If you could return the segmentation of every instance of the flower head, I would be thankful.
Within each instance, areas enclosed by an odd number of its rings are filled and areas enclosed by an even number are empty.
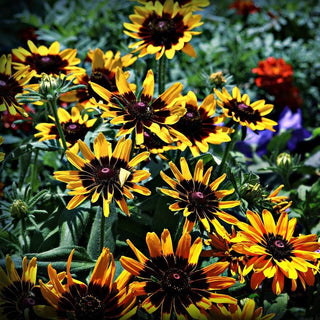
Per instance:
[[[278,124],[276,122],[263,116],[270,113],[273,108],[273,104],[265,104],[265,100],[260,100],[250,103],[250,97],[246,94],[241,95],[240,90],[235,86],[232,91],[232,97],[224,87],[221,92],[215,88],[214,90],[220,101],[218,99],[218,104],[222,108],[224,113],[227,117],[231,118],[235,121],[240,123],[242,126],[246,126],[253,130],[263,130],[267,129],[272,131],[276,130],[272,127]]]
[[[60,74],[68,74],[72,72],[74,74],[83,73],[85,69],[75,66],[80,63],[80,59],[76,58],[77,50],[75,49],[66,49],[60,52],[60,45],[58,41],[52,43],[49,48],[41,44],[38,49],[30,39],[28,42],[29,51],[21,47],[11,50],[15,57],[15,61],[13,63],[14,68],[22,72],[27,75],[31,74],[37,77],[41,77],[43,73],[50,75],[58,76]]]
[[[259,12],[261,9],[253,3],[255,2],[251,0],[234,0],[229,6],[230,9],[236,9],[236,13],[245,17],[252,13]]]
[[[118,132],[116,137],[129,134],[135,129],[135,139],[136,145],[140,145],[144,143],[144,134],[145,128],[155,134],[161,139],[167,143],[171,143],[173,141],[167,126],[176,123],[185,112],[185,110],[180,93],[183,87],[181,83],[175,83],[157,98],[153,98],[154,90],[154,74],[150,69],[143,83],[143,89],[139,99],[132,90],[122,70],[118,68],[116,75],[116,84],[120,94],[115,94],[93,82],[91,83],[93,90],[97,92],[102,99],[106,100],[109,104],[99,104],[105,111],[102,116],[105,117],[112,117],[111,123],[116,125],[121,124],[122,126]]]
[[[228,269],[233,277],[237,275],[240,283],[244,283],[245,279],[243,275],[243,270],[248,260],[247,256],[243,254],[238,253],[232,249],[233,242],[232,244],[231,240],[237,236],[233,226],[231,234],[218,222],[215,223],[220,227],[215,229],[216,231],[208,234],[209,239],[205,240],[205,244],[210,247],[210,249],[202,251],[201,256],[206,257],[218,257],[219,261],[228,262]]]
[[[216,110],[216,101],[213,94],[207,96],[199,106],[196,95],[190,90],[185,98],[185,103],[186,113],[171,127],[184,135],[191,144],[189,147],[194,157],[200,155],[200,150],[203,154],[209,150],[209,144],[220,144],[232,140],[228,134],[232,133],[235,130],[218,125],[225,119],[225,116],[213,116]],[[183,142],[185,141],[178,141],[178,144],[183,151],[188,145]]]
[[[211,167],[204,173],[203,161],[200,159],[197,163],[194,170],[194,176],[192,177],[186,160],[183,157],[180,159],[181,173],[174,163],[170,161],[169,166],[177,181],[171,178],[162,171],[160,173],[162,178],[173,190],[162,188],[158,189],[165,194],[178,200],[168,208],[173,211],[178,211],[183,210],[183,214],[186,218],[184,226],[184,231],[190,232],[197,221],[201,222],[200,228],[205,227],[203,228],[209,232],[220,226],[216,222],[218,218],[229,223],[234,224],[238,222],[238,219],[222,210],[224,208],[231,208],[240,205],[240,201],[221,201],[221,199],[228,195],[233,193],[235,189],[227,190],[217,190],[219,186],[225,178],[226,173],[209,184],[211,174],[213,167]]]
[[[128,319],[136,313],[135,299],[130,290],[128,291],[126,287],[132,275],[125,270],[114,280],[116,265],[113,257],[108,248],[104,248],[96,263],[88,285],[78,280],[73,279],[70,270],[72,258],[74,250],[70,254],[67,264],[67,284],[62,283],[63,279],[49,263],[48,272],[50,281],[47,285],[40,280],[41,291],[43,295],[55,310],[57,318],[62,320],[73,319],[81,320]]]
[[[218,262],[201,269],[197,269],[198,262],[200,253],[202,249],[202,241],[199,236],[191,245],[191,237],[188,233],[184,233],[179,240],[176,250],[174,254],[170,232],[166,229],[162,232],[161,239],[153,232],[147,234],[146,239],[150,255],[149,259],[128,240],[127,242],[135,254],[139,261],[123,256],[120,259],[122,266],[136,277],[136,281],[131,284],[132,291],[137,296],[147,296],[142,303],[142,307],[150,314],[154,312],[161,307],[161,319],[170,319],[171,314],[175,313],[178,319],[198,319],[201,315],[201,311],[208,309],[214,303],[236,303],[236,299],[224,294],[215,293],[214,290],[226,289],[230,287],[235,283],[235,279],[229,277],[219,276],[227,268],[227,263],[222,262]]]
[[[276,224],[270,211],[263,209],[262,216],[262,220],[259,214],[248,210],[247,215],[250,224],[243,222],[238,222],[239,231],[236,238],[232,239],[235,244],[231,247],[237,252],[248,255],[249,259],[243,271],[244,276],[252,271],[251,280],[251,287],[254,291],[267,278],[272,280],[272,289],[275,294],[279,295],[284,289],[285,279],[291,280],[291,291],[295,291],[299,281],[305,290],[307,285],[313,285],[315,280],[314,271],[315,267],[315,262],[320,258],[320,254],[316,252],[320,245],[315,234],[293,236],[297,220],[293,218],[289,220],[288,215],[284,210],[281,214]]]
[[[72,209],[78,206],[85,200],[90,197],[93,204],[98,201],[100,194],[102,194],[103,202],[103,211],[105,216],[109,216],[109,205],[114,197],[116,202],[122,211],[129,215],[129,211],[124,196],[130,199],[134,199],[131,191],[140,193],[146,195],[150,194],[150,190],[137,184],[137,183],[149,177],[150,173],[144,170],[135,170],[134,167],[142,161],[148,158],[150,152],[142,152],[129,161],[132,144],[130,139],[125,140],[124,138],[120,139],[112,153],[112,148],[111,143],[107,141],[104,135],[100,132],[94,141],[94,154],[82,140],[78,141],[79,148],[85,159],[71,151],[67,150],[66,155],[68,159],[78,170],[64,171],[58,171],[54,172],[54,178],[60,181],[68,183],[67,188],[71,190],[70,194],[74,196],[67,205],[67,209]]]
[[[247,299],[242,309],[239,305],[230,304],[227,308],[221,304],[213,305],[209,312],[211,317],[208,319],[223,320],[238,320],[242,319],[247,320],[270,320],[274,318],[276,314],[272,313],[263,315],[263,308],[261,307],[255,309],[255,301],[252,299]]]
[[[6,257],[6,268],[7,272],[6,274],[0,266],[0,318],[4,320],[19,319],[32,319],[37,320],[42,318],[38,317],[35,312],[38,307],[46,309],[49,308],[47,303],[42,296],[39,285],[36,285],[37,271],[37,262],[35,257],[28,262],[26,257],[23,258],[22,263],[22,276],[20,277],[16,269],[13,260],[8,254]]]
[[[190,56],[195,57],[196,53],[190,42],[192,36],[201,33],[191,30],[203,24],[201,21],[201,15],[192,15],[192,11],[188,8],[180,8],[179,3],[172,0],[166,0],[162,5],[158,0],[154,4],[150,3],[144,7],[136,6],[134,10],[135,14],[129,16],[132,23],[124,23],[125,30],[124,33],[140,41],[129,45],[129,48],[135,48],[133,52],[140,51],[139,58],[148,54],[156,54],[156,60],[160,59],[165,54],[168,59],[172,59],[177,51],[181,50]]]
[[[84,107],[80,105],[72,107],[71,114],[63,108],[58,108],[57,113],[69,150],[77,154],[79,150],[78,140],[84,140],[87,133],[94,125],[97,119],[89,119],[88,114],[81,116],[81,111]],[[55,139],[60,140],[60,144],[62,144],[57,127],[55,123],[40,123],[35,127],[39,132],[34,135],[36,138],[40,138],[39,141],[43,141]],[[54,121],[54,117],[49,115],[49,118]]]
[[[201,8],[206,7],[210,4],[210,1],[208,0],[174,0],[174,3],[178,3],[179,7],[183,8],[187,8],[193,11],[201,10]],[[152,2],[153,4],[154,5],[157,1],[164,5],[167,0],[138,0],[138,2],[144,5],[145,5]]]
[[[119,51],[115,54],[110,50],[104,53],[101,49],[97,48],[88,52],[88,57],[91,62],[91,73],[90,75],[85,72],[81,74],[77,74],[76,77],[75,84],[80,84],[85,85],[85,88],[70,92],[61,97],[62,100],[72,102],[77,101],[89,107],[93,105],[90,99],[95,98],[96,102],[102,99],[92,88],[89,82],[91,81],[114,93],[118,93],[115,77],[117,67],[121,68],[129,66],[135,62],[137,58],[129,54],[121,57]],[[129,73],[125,72],[124,74],[127,79],[129,77]],[[131,85],[131,89],[135,89],[135,85]]]
[[[17,111],[27,117],[27,113],[25,111],[20,105],[15,96],[20,93],[23,93],[25,85],[28,83],[34,74],[34,71],[27,75],[25,75],[25,67],[19,71],[14,73],[12,71],[12,58],[11,54],[7,55],[2,55],[0,59],[0,111],[8,110],[9,114],[16,115]]]
[[[257,74],[255,81],[256,85],[264,89],[271,94],[276,94],[283,90],[289,85],[290,87],[293,80],[293,70],[291,65],[286,63],[283,58],[277,59],[273,57],[268,57],[267,59],[259,62],[257,68],[253,68],[252,72]]]

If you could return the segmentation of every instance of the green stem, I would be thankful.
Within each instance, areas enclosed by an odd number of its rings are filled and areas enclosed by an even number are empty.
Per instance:
[[[218,175],[221,175],[224,171],[225,173],[225,166],[231,151],[237,141],[238,131],[239,124],[236,124],[235,126],[235,130],[231,138],[231,140],[227,145],[224,152],[219,168]]]
[[[36,148],[34,158],[33,165],[31,169],[31,188],[33,192],[36,192],[37,190],[36,179],[37,181],[37,161],[39,153],[39,150],[37,149]]]
[[[166,65],[167,59],[165,55],[164,55],[159,59],[158,64],[158,93],[159,95],[163,93],[165,91],[166,73]]]
[[[105,225],[105,221],[106,217],[104,216],[102,208],[100,208],[101,217],[99,218],[101,218],[100,229],[100,253],[102,252],[104,245]]]
[[[21,235],[23,242],[23,250],[24,252],[28,252],[27,247],[27,242],[25,232],[26,226],[25,221],[23,216],[20,221],[21,221]]]
[[[48,101],[48,105],[55,119],[56,126],[60,137],[62,142],[63,147],[65,151],[68,149],[66,142],[66,141],[63,130],[58,117],[56,101],[55,100],[53,101]]]
[[[184,216],[181,216],[179,219],[178,225],[176,231],[174,235],[173,241],[176,245],[177,244],[179,239],[182,235],[182,232],[185,220]]]

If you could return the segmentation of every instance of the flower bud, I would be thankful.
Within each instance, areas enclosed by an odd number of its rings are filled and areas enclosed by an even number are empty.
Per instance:
[[[282,168],[286,167],[290,167],[292,163],[291,155],[287,153],[283,152],[285,153],[282,153],[277,156],[276,163],[278,167],[282,167]]]
[[[223,86],[226,82],[226,80],[223,75],[221,71],[217,71],[219,72],[213,73],[211,74],[209,78],[211,84],[215,86],[215,87],[219,87]]]
[[[22,217],[28,213],[28,208],[27,204],[23,201],[19,199],[18,200],[14,200],[10,208],[10,213],[13,218],[21,219]]]

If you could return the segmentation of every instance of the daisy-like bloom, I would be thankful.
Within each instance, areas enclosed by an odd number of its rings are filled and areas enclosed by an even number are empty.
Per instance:
[[[276,224],[272,215],[268,210],[263,210],[262,215],[262,220],[259,214],[248,210],[247,217],[250,223],[238,222],[237,227],[242,231],[238,231],[237,237],[232,239],[235,244],[231,247],[237,252],[248,255],[249,259],[243,271],[244,276],[253,271],[251,278],[251,288],[255,291],[266,278],[272,279],[272,289],[275,294],[279,295],[284,289],[285,279],[291,280],[291,291],[295,291],[299,281],[305,291],[307,285],[312,286],[315,280],[314,271],[316,268],[315,263],[320,256],[316,251],[320,246],[316,234],[293,236],[297,220],[293,218],[289,220],[287,212],[282,212]]]
[[[255,309],[255,301],[252,299],[248,299],[245,303],[242,309],[239,305],[228,305],[228,308],[227,308],[221,304],[213,305],[209,312],[209,319],[222,320],[270,320],[275,317],[275,313],[267,314],[263,315],[263,308],[261,307]]]
[[[293,80],[293,70],[291,65],[286,63],[283,58],[268,57],[267,59],[259,62],[257,68],[252,68],[252,73],[258,74],[255,80],[256,85],[264,89],[271,94],[277,94],[279,93],[292,84]]]
[[[146,240],[150,255],[149,259],[132,244],[131,240],[126,240],[139,261],[123,256],[120,259],[122,266],[136,277],[136,281],[132,282],[130,287],[136,296],[147,296],[142,303],[142,307],[150,314],[155,312],[161,306],[161,320],[170,319],[171,314],[175,313],[178,319],[200,319],[201,311],[209,308],[214,303],[227,303],[236,304],[236,299],[224,294],[215,293],[215,290],[226,289],[230,287],[235,283],[235,279],[228,277],[220,276],[229,264],[225,262],[218,262],[201,269],[197,269],[198,262],[200,253],[202,249],[202,241],[199,236],[191,245],[191,237],[189,233],[184,233],[179,240],[176,250],[174,254],[170,232],[165,228],[161,235],[161,239],[153,232],[147,233]]]
[[[78,140],[84,140],[87,133],[94,125],[97,119],[89,119],[88,113],[83,115],[85,116],[81,116],[81,110],[85,108],[81,105],[77,105],[71,108],[71,114],[63,108],[59,107],[57,111],[59,120],[65,137],[68,149],[73,153],[77,154],[79,150]],[[35,127],[39,132],[34,135],[36,138],[40,138],[39,141],[44,141],[48,140],[59,139],[61,145],[62,147],[62,142],[59,135],[57,127],[55,123],[40,123]],[[54,117],[50,116],[48,117],[52,120],[55,121]]]
[[[144,132],[145,128],[156,134],[160,139],[169,144],[173,142],[167,126],[176,123],[184,114],[186,110],[183,104],[180,93],[183,87],[181,83],[175,83],[158,97],[153,99],[154,89],[154,74],[150,68],[143,83],[143,90],[139,99],[132,90],[123,71],[118,67],[116,74],[116,85],[120,94],[115,94],[95,83],[90,82],[94,91],[98,93],[101,98],[108,102],[108,104],[98,104],[104,109],[103,117],[112,117],[111,123],[117,125],[122,125],[117,134],[117,137],[129,134],[134,130],[135,132],[135,141],[136,145],[140,145],[144,143]]]
[[[88,285],[78,280],[73,279],[70,271],[72,258],[74,250],[70,254],[68,259],[66,277],[67,275],[67,283],[63,284],[60,276],[53,267],[49,264],[48,269],[48,273],[50,281],[47,285],[40,280],[41,291],[44,297],[51,305],[55,309],[57,319],[62,320],[72,319],[83,320],[88,320],[119,319],[123,320],[131,318],[136,312],[137,307],[134,307],[136,297],[126,287],[131,277],[130,273],[126,271],[121,272],[114,282],[116,267],[114,259],[108,248],[104,248],[97,261],[93,271]]]
[[[242,126],[246,126],[253,130],[263,130],[267,129],[271,131],[275,131],[276,130],[272,127],[278,124],[276,122],[263,116],[270,113],[273,108],[273,104],[265,104],[265,100],[260,100],[250,103],[250,97],[246,94],[241,95],[240,91],[238,87],[234,87],[232,91],[232,97],[228,92],[224,86],[221,92],[215,88],[214,91],[220,100],[218,100],[218,105],[222,108],[224,113],[227,117],[232,118],[235,122],[239,122]]]
[[[26,67],[22,68],[20,71],[13,73],[12,70],[12,54],[2,55],[0,59],[0,111],[8,110],[9,114],[16,115],[17,111],[25,116],[27,116],[26,112],[20,105],[15,96],[20,93],[23,93],[25,85],[28,83],[34,74],[34,71],[27,75],[25,75]]]
[[[194,157],[200,155],[200,152],[204,153],[209,150],[209,144],[220,144],[232,140],[228,134],[232,133],[234,130],[230,128],[216,125],[224,121],[225,115],[213,117],[216,110],[216,101],[213,94],[207,96],[199,106],[196,95],[190,90],[185,98],[185,106],[187,111],[183,117],[171,127],[186,136],[191,143],[189,147]],[[182,141],[178,141],[177,143],[184,151],[188,146]]]
[[[98,136],[94,140],[94,154],[82,140],[78,141],[79,148],[85,159],[68,150],[66,152],[67,159],[79,170],[63,171],[58,171],[54,172],[54,178],[60,181],[67,183],[67,188],[72,191],[68,193],[74,196],[67,205],[67,209],[72,209],[78,206],[85,200],[90,197],[93,204],[98,201],[100,194],[102,194],[103,204],[103,211],[105,216],[109,216],[109,205],[114,198],[120,209],[129,216],[129,212],[125,198],[133,199],[134,197],[131,191],[146,195],[150,195],[150,190],[137,184],[151,175],[145,170],[135,170],[134,167],[148,158],[150,152],[142,152],[129,161],[132,145],[131,139],[124,140],[124,137],[120,139],[112,152],[112,145],[107,140],[101,131]]]
[[[192,36],[202,33],[191,30],[203,24],[201,21],[201,15],[192,15],[192,11],[188,8],[180,8],[179,3],[172,0],[166,0],[163,5],[157,0],[153,6],[151,3],[143,7],[137,6],[134,8],[135,14],[129,16],[132,23],[124,23],[124,27],[130,31],[124,30],[124,33],[133,38],[140,41],[129,45],[129,48],[135,48],[133,52],[140,51],[139,58],[149,54],[156,54],[156,60],[160,59],[164,54],[168,59],[172,59],[177,51],[181,50],[185,53],[192,57],[196,57],[196,53],[190,42]]]
[[[76,58],[77,50],[75,49],[66,49],[60,52],[60,45],[58,41],[52,43],[49,48],[41,44],[38,49],[35,44],[30,40],[27,43],[30,51],[20,47],[17,49],[12,49],[12,52],[15,58],[14,62],[12,63],[15,69],[20,71],[27,75],[32,74],[37,77],[41,77],[42,73],[50,75],[59,76],[59,73],[67,75],[72,72],[73,76],[78,73],[83,73],[85,69],[75,66],[80,63],[80,59]]]
[[[224,208],[231,208],[240,205],[240,201],[221,201],[222,198],[233,193],[235,189],[225,190],[216,190],[226,177],[226,173],[209,184],[211,174],[213,167],[209,167],[205,174],[202,158],[197,163],[194,170],[194,178],[191,174],[186,160],[183,156],[180,160],[181,173],[174,163],[170,161],[169,166],[177,181],[171,178],[162,171],[160,173],[162,178],[173,190],[162,188],[158,189],[165,194],[178,200],[168,208],[173,211],[179,211],[183,210],[183,214],[186,218],[184,226],[184,231],[190,232],[197,221],[201,222],[200,228],[204,227],[208,232],[212,232],[216,228],[221,227],[216,222],[218,218],[230,224],[236,224],[239,219],[223,211]]]
[[[277,213],[280,213],[286,210],[291,206],[292,202],[293,201],[288,201],[290,197],[282,195],[278,195],[284,186],[285,185],[281,185],[278,187],[270,193],[266,199],[270,201],[271,202],[273,206],[273,210]]]
[[[70,102],[77,101],[89,107],[93,106],[90,99],[94,98],[98,102],[101,98],[92,88],[89,82],[91,81],[114,93],[119,93],[116,85],[115,76],[117,67],[121,68],[130,66],[138,59],[130,54],[121,57],[119,51],[115,54],[110,50],[104,53],[101,49],[97,48],[88,52],[88,59],[92,61],[91,66],[91,74],[90,76],[86,73],[76,75],[75,84],[81,84],[86,86],[86,88],[73,91],[61,96],[61,100]],[[124,72],[125,77],[129,78],[129,72]],[[135,85],[131,85],[132,89],[135,89]]]
[[[210,1],[208,0],[174,0],[174,3],[178,3],[180,8],[187,8],[193,11],[201,10],[201,8],[206,7],[210,4]],[[151,2],[154,5],[156,2],[157,1],[164,5],[167,0],[138,0],[138,2],[144,5]]]
[[[38,317],[35,312],[35,308],[42,308],[48,311],[47,308],[50,308],[48,304],[42,296],[39,285],[36,285],[37,271],[37,262],[35,256],[28,262],[26,257],[23,258],[22,263],[22,276],[20,277],[11,258],[8,254],[6,257],[6,274],[0,266],[0,318],[4,320],[33,319],[37,320],[42,318]]]
[[[231,234],[218,222],[216,222],[216,225],[220,225],[214,233],[208,233],[209,239],[204,241],[205,245],[210,246],[210,250],[203,250],[200,256],[207,257],[218,257],[219,261],[225,262],[224,261],[228,262],[228,270],[233,277],[238,276],[239,282],[244,284],[245,280],[242,272],[248,260],[247,256],[236,252],[232,248],[233,243],[230,241],[237,236],[233,225],[232,228]]]

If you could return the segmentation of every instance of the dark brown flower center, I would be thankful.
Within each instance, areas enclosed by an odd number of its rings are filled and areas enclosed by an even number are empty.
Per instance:
[[[15,100],[15,95],[22,92],[22,86],[11,76],[10,76],[0,73],[0,104],[1,104],[6,100],[9,104],[9,106],[13,102],[17,103],[16,98]]]
[[[155,46],[165,46],[166,49],[170,49],[173,44],[177,44],[180,38],[182,38],[186,27],[183,22],[183,15],[178,14],[172,18],[170,14],[164,13],[160,16],[154,12],[153,14],[147,17],[139,31],[139,36],[149,43]]]
[[[75,311],[76,319],[79,320],[91,320],[104,319],[104,307],[102,302],[94,296],[90,295],[85,295],[87,296],[80,297],[80,299],[76,302]]]
[[[265,246],[274,259],[279,260],[281,260],[286,259],[291,260],[293,246],[289,242],[280,235],[278,235],[274,236],[273,234],[269,234],[266,240],[267,240],[267,244]]]
[[[189,282],[189,278],[187,274],[183,271],[179,269],[175,268],[166,271],[161,281],[161,285],[164,291],[175,295],[181,294],[189,291],[191,287]]]
[[[189,197],[191,204],[195,207],[197,207],[205,204],[206,202],[206,197],[202,192],[196,191],[191,193],[190,193]]]
[[[85,124],[81,124],[77,122],[72,122],[70,121],[65,123],[61,123],[64,133],[67,142],[68,142],[72,145],[74,145],[79,139],[84,140],[85,137],[89,129]],[[59,135],[56,127],[51,128],[51,133]]]
[[[197,109],[192,106],[188,105],[186,105],[187,110],[186,114],[182,117],[180,119],[176,124],[175,127],[181,132],[187,136],[195,135],[195,134],[201,130],[202,126],[202,122],[200,113]]]
[[[45,56],[44,56],[37,54],[33,54],[31,55],[26,57],[25,64],[29,64],[31,69],[36,70],[38,74],[44,73],[49,74],[54,74],[58,75],[61,70],[62,72],[67,65],[68,67],[68,62],[67,60],[63,60],[59,55],[55,55],[49,54]]]
[[[255,124],[260,121],[261,121],[261,116],[258,110],[254,110],[251,106],[247,105],[243,102],[239,102],[235,99],[231,99],[233,100],[229,100],[229,101],[225,106],[228,110],[228,116],[232,117],[234,112],[234,116],[242,121],[247,121]]]
[[[140,120],[147,120],[151,118],[152,116],[153,111],[151,107],[147,104],[141,101],[133,103],[129,106],[128,111],[135,117]]]

